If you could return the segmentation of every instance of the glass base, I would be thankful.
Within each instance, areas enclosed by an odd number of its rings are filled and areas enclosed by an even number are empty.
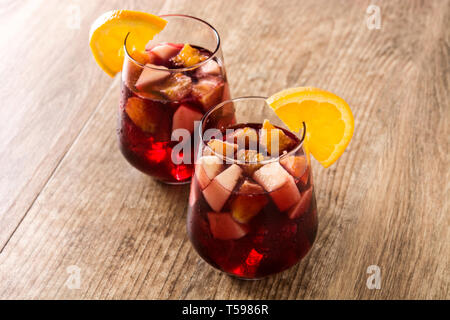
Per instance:
[[[157,181],[163,184],[168,185],[175,185],[173,186],[180,185],[186,185],[191,183],[191,179],[184,181],[179,182],[175,182],[159,180],[155,178]]]

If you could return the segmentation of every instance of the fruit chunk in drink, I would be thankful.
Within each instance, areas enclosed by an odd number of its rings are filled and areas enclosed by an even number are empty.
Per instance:
[[[155,43],[150,41],[146,47],[146,52],[133,51],[125,59],[122,77],[122,97],[119,113],[119,122],[118,127],[120,148],[127,161],[140,170],[161,180],[168,183],[180,183],[187,182],[191,179],[193,168],[193,141],[194,123],[202,118],[203,114],[211,108],[229,97],[229,91],[222,61],[204,48],[194,46],[190,44],[166,43]],[[173,148],[180,142],[171,140],[172,132],[178,129],[184,129],[191,135],[190,141],[182,141],[191,144],[190,154],[186,155],[181,152],[172,156]],[[182,160],[181,163],[173,163],[173,158]]]
[[[223,141],[217,140],[206,141],[202,155],[196,163],[188,211],[188,232],[190,239],[200,256],[213,266],[233,276],[250,279],[259,278],[280,272],[294,265],[304,257],[314,242],[317,230],[317,211],[308,158],[301,146],[299,138],[287,130],[273,126],[267,122],[263,124],[238,124],[226,130],[235,129],[232,135],[226,134]],[[277,144],[279,149],[268,152],[266,143],[262,142],[267,136],[267,129],[277,132],[277,136],[282,137],[282,143]],[[226,163],[221,160],[224,151],[233,159],[234,163]],[[280,157],[271,156],[275,151],[282,152]],[[253,145],[250,140],[260,142]]]

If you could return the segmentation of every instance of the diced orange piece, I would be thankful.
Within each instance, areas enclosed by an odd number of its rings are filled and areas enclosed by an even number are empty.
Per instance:
[[[246,150],[242,149],[238,151],[236,156],[238,161],[239,161],[243,170],[246,174],[247,175],[251,177],[255,171],[259,169],[262,165],[257,163],[265,160],[265,158],[262,154],[255,150]]]
[[[154,87],[154,91],[158,91],[172,101],[178,101],[182,99],[188,95],[191,91],[192,87],[192,81],[190,77],[185,75],[181,73],[176,73],[165,81],[165,82],[159,85]]]
[[[150,58],[148,54],[146,52],[138,50],[134,50],[134,51],[130,53],[131,57],[136,61],[144,65],[148,63],[150,63]]]
[[[216,139],[213,139],[208,142],[208,146],[216,153],[229,158],[234,158],[234,154],[237,150],[237,145],[220,140]]]
[[[252,128],[248,127],[244,127],[237,130],[233,133],[232,137],[235,143],[237,143],[240,148],[255,149],[257,149],[258,145],[258,134],[256,130]]]
[[[288,150],[295,142],[282,131],[274,126],[266,119],[263,123],[262,129],[260,131],[260,144],[265,147],[269,155],[273,155],[276,156],[280,155],[283,151]]]
[[[238,194],[231,204],[231,211],[233,218],[237,221],[241,223],[246,223],[248,222],[261,211],[268,202],[268,198],[265,194],[264,190],[260,185],[250,182],[246,180],[239,189]]]
[[[181,51],[173,58],[173,60],[177,65],[185,67],[190,67],[195,65],[207,59],[208,57],[204,55],[198,50],[194,48],[188,44],[185,44]]]
[[[129,98],[125,107],[125,110],[127,114],[133,122],[138,127],[145,132],[149,133],[153,133],[157,130],[157,125],[149,116],[145,109],[145,103],[141,98],[134,97]]]
[[[125,106],[125,112],[135,125],[147,134],[151,134],[155,141],[166,141],[170,140],[171,127],[170,126],[170,115],[164,108],[157,104],[154,104],[146,100],[141,99],[137,97],[129,97]]]

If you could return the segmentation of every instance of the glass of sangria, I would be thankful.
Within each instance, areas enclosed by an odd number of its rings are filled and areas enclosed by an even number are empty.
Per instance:
[[[244,97],[223,102],[206,113],[197,131],[200,141],[196,152],[195,171],[192,179],[187,218],[187,231],[194,248],[204,260],[214,267],[230,275],[244,279],[259,279],[285,270],[296,264],[307,254],[314,242],[318,226],[317,212],[309,154],[303,149],[303,142],[306,132],[306,126],[298,133],[290,132],[262,97]]]
[[[118,133],[120,150],[129,163],[141,171],[165,183],[172,184],[180,184],[187,183],[191,180],[193,169],[193,142],[194,123],[200,120],[209,109],[230,97],[218,33],[211,25],[201,19],[184,15],[164,15],[160,17],[167,21],[166,27],[148,43],[144,52],[135,49],[133,37],[142,37],[142,35],[130,33],[126,37],[124,45],[124,61],[122,71],[122,88],[118,122]],[[184,150],[190,150],[190,155],[174,150],[174,146],[181,142],[192,146]],[[172,137],[172,133],[178,129],[190,134],[185,140],[176,136]]]

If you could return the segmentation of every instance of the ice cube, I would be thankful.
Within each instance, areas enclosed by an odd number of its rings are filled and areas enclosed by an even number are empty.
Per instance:
[[[231,211],[233,218],[237,221],[241,223],[246,223],[248,222],[261,211],[268,202],[268,200],[263,189],[260,185],[249,182],[247,179],[241,186],[238,191],[238,194],[231,204]]]
[[[295,178],[300,180],[304,186],[305,185],[306,185],[308,181],[309,172],[308,168],[308,164],[307,160],[305,156],[286,156],[280,160],[280,162],[285,169]]]
[[[173,116],[172,127],[172,131],[182,128],[188,130],[192,134],[194,130],[194,122],[201,120],[203,114],[185,104],[181,104],[175,112]]]
[[[240,177],[242,172],[241,168],[237,165],[233,164],[214,178],[210,184],[203,190],[203,194],[206,200],[212,209],[217,212],[220,212],[222,208],[228,199],[230,195],[238,181]]]
[[[221,240],[232,240],[239,239],[243,237],[247,234],[249,230],[247,226],[239,223],[234,220],[228,212],[224,213],[210,212],[207,214],[211,232],[214,238]]]
[[[172,101],[178,101],[184,98],[191,92],[192,86],[192,81],[190,77],[185,75],[181,73],[176,73],[169,78],[163,83],[159,85],[154,87],[154,90],[159,92]]]
[[[253,177],[270,195],[280,211],[285,211],[291,207],[300,200],[301,196],[293,178],[278,162],[272,162],[265,165],[258,170],[253,175]]]
[[[237,145],[235,144],[220,140],[216,139],[213,139],[208,142],[208,146],[216,153],[220,155],[225,156],[229,158],[234,158],[234,155],[237,149]]]
[[[289,210],[288,215],[290,219],[295,219],[300,217],[309,210],[311,204],[312,198],[312,186],[309,188],[301,194],[301,198],[299,202]]]
[[[213,60],[209,60],[199,67],[196,72],[196,76],[199,78],[212,75],[213,76],[220,76],[221,74],[221,68],[219,64],[215,61]]]
[[[248,127],[238,129],[233,133],[232,138],[235,144],[236,142],[240,148],[252,149],[256,150],[258,147],[258,134],[256,130],[252,128]]]
[[[200,79],[197,83],[193,85],[192,90],[192,94],[193,98],[197,100],[202,106],[205,112],[214,106],[221,102],[223,94],[224,88],[224,82],[221,78],[215,77],[209,77]]]
[[[289,137],[281,130],[275,127],[266,119],[264,122],[260,132],[259,140],[261,145],[267,150],[268,154],[276,157],[277,156],[281,155],[283,151],[287,150],[292,147],[295,141]]]
[[[143,91],[147,90],[151,90],[154,85],[159,83],[169,78],[171,73],[163,70],[167,67],[162,66],[158,66],[151,64],[146,64],[147,68],[144,68],[137,81],[135,85],[138,89]],[[156,67],[158,69],[152,69]]]
[[[172,60],[177,66],[184,67],[189,67],[194,66],[194,65],[207,59],[208,57],[200,52],[198,49],[194,48],[188,44],[185,44],[181,50],[176,56],[172,58]]]
[[[215,156],[203,156],[198,159],[195,168],[195,173],[196,177],[201,189],[205,189],[214,178],[221,172],[223,165],[222,160]]]

